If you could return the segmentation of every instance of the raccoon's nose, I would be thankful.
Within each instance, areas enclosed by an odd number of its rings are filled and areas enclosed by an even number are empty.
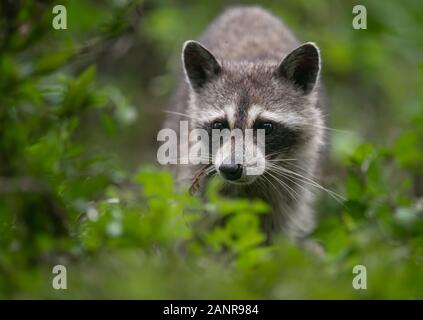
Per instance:
[[[241,164],[229,163],[231,164],[221,164],[219,168],[220,173],[222,174],[225,179],[235,181],[233,180],[238,180],[242,175],[243,168]]]

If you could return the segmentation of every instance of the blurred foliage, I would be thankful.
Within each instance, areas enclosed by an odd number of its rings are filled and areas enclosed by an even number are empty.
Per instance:
[[[325,256],[316,255],[281,237],[266,245],[259,226],[260,216],[267,213],[267,205],[258,201],[221,199],[217,194],[218,180],[211,185],[206,202],[174,189],[171,175],[148,164],[154,159],[155,135],[163,117],[162,111],[177,78],[180,45],[185,39],[197,37],[204,28],[228,3],[224,1],[60,1],[68,10],[68,30],[54,30],[51,26],[53,1],[1,1],[0,8],[0,298],[392,298],[423,298],[423,292],[423,55],[423,9],[421,1],[361,1],[368,9],[368,30],[357,31],[351,28],[353,1],[265,1],[261,4],[283,18],[301,39],[317,41],[323,54],[323,76],[328,89],[331,126],[348,130],[330,130],[331,158],[323,184],[346,198],[339,202],[322,193],[317,210],[322,215],[319,227],[310,238],[325,249]],[[52,290],[52,267],[61,263],[68,268],[68,290]],[[358,264],[367,266],[368,290],[352,289],[353,266]],[[144,162],[140,171],[134,168]]]

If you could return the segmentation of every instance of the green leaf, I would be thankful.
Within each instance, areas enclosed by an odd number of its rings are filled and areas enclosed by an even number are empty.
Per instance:
[[[39,58],[34,69],[34,74],[38,75],[52,72],[64,66],[69,60],[76,52],[74,48],[70,47],[58,52],[51,52]]]
[[[69,83],[66,91],[64,96],[63,107],[63,113],[77,113],[81,111],[89,102],[93,81],[95,74],[95,67],[91,66],[84,71],[79,77],[79,78]]]

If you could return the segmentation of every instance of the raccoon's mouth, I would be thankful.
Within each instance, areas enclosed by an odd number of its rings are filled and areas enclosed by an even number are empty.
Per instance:
[[[247,185],[252,183],[256,180],[258,176],[248,175],[243,175],[240,177],[236,179],[229,179],[223,174],[219,172],[219,176],[226,182],[233,185]]]
[[[233,181],[235,180],[230,180],[223,178],[224,181],[230,184],[235,185],[242,186],[251,184],[257,179],[252,177],[251,178],[245,179],[240,179]]]

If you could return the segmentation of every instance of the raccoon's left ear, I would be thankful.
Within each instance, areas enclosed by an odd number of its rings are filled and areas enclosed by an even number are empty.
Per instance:
[[[320,70],[320,54],[319,49],[313,42],[308,42],[291,51],[283,60],[277,68],[277,75],[291,82],[305,94],[307,94],[311,92],[318,78]]]
[[[198,92],[207,82],[215,76],[219,74],[221,70],[221,66],[211,52],[198,42],[192,40],[184,42],[182,53],[182,60],[186,76],[193,90]]]

